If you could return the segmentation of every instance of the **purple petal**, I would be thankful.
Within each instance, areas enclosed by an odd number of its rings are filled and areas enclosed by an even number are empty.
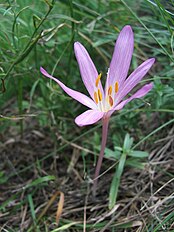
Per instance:
[[[82,126],[94,124],[95,123],[101,119],[105,113],[100,111],[94,110],[88,110],[86,111],[77,117],[76,116],[75,122],[78,126]]]
[[[132,56],[134,44],[133,32],[131,26],[127,25],[121,31],[118,37],[116,42],[112,59],[110,64],[109,73],[107,80],[107,88],[111,85],[115,84],[115,83],[117,80],[120,87],[126,78],[127,77],[130,64]]]
[[[59,80],[48,74],[46,70],[44,70],[41,66],[40,70],[42,74],[51,79],[55,81],[67,94],[79,102],[88,107],[92,109],[96,109],[97,107],[95,103],[95,102],[85,95],[77,91],[71,89],[66,86],[61,82]]]
[[[144,96],[153,88],[153,83],[149,83],[151,84],[147,84],[145,85],[130,97],[127,99],[118,104],[113,110],[120,110],[129,102],[134,99],[143,97]]]
[[[129,77],[125,80],[125,82],[121,88],[117,96],[116,96],[118,100],[119,101],[125,97],[141,80],[147,73],[152,66],[154,64],[155,60],[154,58],[151,58],[142,63]]]
[[[81,76],[85,86],[89,93],[92,99],[94,99],[94,93],[96,88],[95,85],[96,80],[98,76],[98,73],[94,64],[89,55],[87,51],[81,43],[77,42],[75,42],[74,47],[75,54],[79,65]],[[102,92],[102,96],[103,94],[103,89],[101,85],[101,82],[99,82],[99,87]]]

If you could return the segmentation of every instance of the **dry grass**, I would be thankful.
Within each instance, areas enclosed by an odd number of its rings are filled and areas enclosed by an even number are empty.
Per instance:
[[[174,203],[174,179],[172,175],[174,172],[174,138],[173,133],[174,127],[168,128],[168,132],[164,132],[160,134],[152,146],[148,162],[144,170],[132,168],[126,168],[122,179],[117,203],[111,211],[108,210],[108,193],[114,169],[112,169],[104,173],[99,182],[97,199],[92,199],[91,188],[91,180],[94,170],[92,162],[89,165],[91,169],[89,176],[84,177],[83,168],[83,164],[81,156],[82,146],[78,144],[69,142],[61,137],[55,146],[47,128],[34,130],[32,126],[25,130],[23,138],[15,132],[11,130],[2,136],[3,146],[1,143],[1,169],[5,171],[5,176],[10,178],[0,188],[1,193],[0,200],[3,203],[8,201],[4,208],[4,212],[0,216],[1,231],[9,230],[10,231],[33,231],[34,224],[28,200],[28,195],[31,194],[33,199],[35,209],[36,219],[48,203],[50,198],[58,191],[64,192],[65,198],[65,202],[59,226],[70,223],[75,223],[68,231],[111,231],[111,228],[117,228],[116,231],[153,231],[146,228],[155,225],[162,223],[163,219],[173,211]],[[41,231],[51,231],[56,228],[55,219],[58,199],[56,199],[45,214],[38,223]],[[29,184],[33,181],[42,177],[43,176],[54,175],[57,179],[33,186]],[[172,223],[167,222],[157,231],[172,231]],[[103,172],[107,170],[114,162],[106,160],[103,168]],[[68,149],[66,148],[61,152],[56,152],[56,149],[68,142]],[[89,150],[88,156],[93,156]]]

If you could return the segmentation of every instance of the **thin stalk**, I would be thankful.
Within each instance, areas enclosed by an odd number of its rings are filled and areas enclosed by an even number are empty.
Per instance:
[[[98,180],[98,176],[99,176],[102,163],[104,155],[104,153],[106,145],[107,137],[108,133],[109,117],[107,117],[107,116],[103,118],[102,123],[102,137],[101,148],[95,171],[94,179],[93,190],[93,195],[95,198],[97,186]]]
[[[19,78],[18,83],[18,105],[19,115],[22,115],[23,111],[23,78]],[[21,137],[23,137],[23,119],[21,119],[20,122],[20,129]]]
[[[71,67],[73,52],[74,37],[75,35],[75,24],[73,20],[72,19],[71,26],[71,33],[70,48],[70,53],[68,63],[69,70],[68,71],[68,76],[71,76]],[[73,5],[72,0],[69,0],[70,8],[70,12],[71,18],[74,18]]]

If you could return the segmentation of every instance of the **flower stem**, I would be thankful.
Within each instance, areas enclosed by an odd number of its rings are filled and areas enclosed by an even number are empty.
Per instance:
[[[102,137],[101,148],[95,171],[93,186],[93,194],[94,198],[96,195],[96,191],[97,187],[98,179],[100,172],[101,167],[104,155],[104,151],[106,146],[107,137],[108,133],[109,117],[108,116],[104,116],[106,117],[103,117],[102,124]]]

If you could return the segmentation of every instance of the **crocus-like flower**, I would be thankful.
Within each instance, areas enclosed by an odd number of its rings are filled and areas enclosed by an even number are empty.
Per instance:
[[[101,74],[98,73],[95,66],[88,53],[82,44],[78,42],[75,42],[74,47],[75,53],[79,66],[82,79],[87,90],[91,98],[77,91],[71,89],[66,86],[56,78],[50,75],[41,67],[42,74],[56,81],[59,86],[70,96],[81,103],[91,109],[89,109],[77,117],[76,117],[75,121],[77,125],[82,126],[93,124],[103,118],[103,124],[102,143],[101,150],[98,161],[95,174],[95,180],[98,177],[104,153],[107,138],[108,126],[109,119],[111,115],[114,111],[120,110],[129,102],[134,99],[143,97],[153,88],[153,83],[147,84],[142,87],[130,97],[126,99],[125,98],[128,94],[141,80],[146,74],[149,70],[155,61],[154,57],[149,59],[144,62],[138,67],[128,76],[128,72],[133,52],[134,43],[133,32],[131,26],[127,25],[121,31],[118,37],[116,42],[114,51],[108,71],[104,90],[101,81]],[[96,189],[96,181],[94,184]]]

